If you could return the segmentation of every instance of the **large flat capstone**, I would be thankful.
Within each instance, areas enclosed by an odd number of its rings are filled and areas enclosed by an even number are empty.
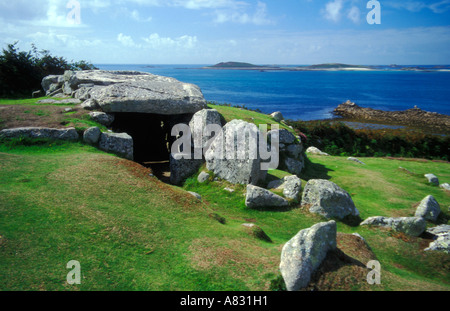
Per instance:
[[[144,113],[166,115],[193,114],[207,107],[204,97],[199,87],[195,85],[181,82],[173,78],[160,76],[147,73],[132,71],[117,71],[89,70],[87,71],[66,71],[63,77],[63,81],[56,79],[54,83],[60,83],[65,94],[71,95],[80,100],[95,100],[103,111],[113,113],[117,112]],[[53,80],[47,83],[43,83],[44,88],[51,88]],[[55,88],[59,86],[52,86]]]

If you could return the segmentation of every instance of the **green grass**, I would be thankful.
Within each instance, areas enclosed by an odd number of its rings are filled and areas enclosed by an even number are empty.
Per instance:
[[[150,171],[137,164],[102,152],[85,144],[40,140],[14,140],[0,142],[0,281],[0,290],[261,290],[278,289],[280,281],[279,263],[282,246],[299,231],[326,220],[320,216],[312,214],[294,202],[287,208],[248,209],[245,205],[245,186],[230,184],[224,181],[199,183],[195,176],[187,180],[182,189],[167,185],[150,176]],[[361,158],[367,165],[359,165],[342,157],[311,156],[307,168],[300,177],[304,183],[313,178],[330,179],[350,193],[363,219],[372,216],[414,216],[415,204],[431,193],[440,204],[443,212],[441,223],[449,219],[450,194],[439,188],[428,184],[423,174],[435,173],[442,183],[450,181],[450,163],[423,161],[404,161],[379,158]],[[340,282],[344,277],[331,280],[331,289],[370,290],[450,290],[450,254],[423,252],[425,239],[402,236],[387,230],[367,227],[353,227],[338,221],[338,232],[359,233],[367,240],[382,268],[382,284],[372,287],[368,286],[364,277],[350,276],[350,283]],[[80,261],[83,278],[81,285],[71,286],[66,283],[67,263],[72,260]],[[217,106],[227,119],[242,113],[245,118],[252,116],[254,122],[268,122],[268,116],[226,107]],[[271,240],[260,240],[241,225],[250,222],[257,224]],[[268,181],[286,176],[286,172],[275,170],[269,172]],[[202,194],[202,202],[194,198],[186,190]],[[353,257],[358,255],[356,250],[345,254]],[[399,169],[400,165],[413,173],[411,174]],[[226,187],[234,189],[233,193],[226,191]]]
[[[46,104],[39,104],[38,101],[48,99],[62,100],[63,98],[43,97],[39,97],[41,98],[36,98],[16,99],[8,99],[0,98],[0,105],[13,105],[34,106],[73,106],[73,104],[50,104],[52,105]]]
[[[277,122],[269,115],[267,115],[253,111],[220,105],[210,104],[207,106],[212,109],[216,109],[224,118],[228,122],[234,119],[241,119],[248,122],[256,124],[257,126],[262,125],[267,125],[269,130],[271,129],[271,125],[275,124],[279,125],[280,129],[286,129],[290,131],[295,134],[295,131],[289,128],[286,124]]]

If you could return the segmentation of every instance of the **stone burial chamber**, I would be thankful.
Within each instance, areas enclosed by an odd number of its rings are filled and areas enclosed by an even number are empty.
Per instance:
[[[48,96],[70,96],[80,100],[83,108],[99,112],[90,113],[100,119],[102,113],[108,121],[114,120],[105,125],[115,133],[125,133],[132,137],[132,144],[126,144],[132,148],[128,153],[128,158],[145,165],[146,164],[166,163],[168,170],[171,147],[176,138],[171,136],[172,127],[180,123],[188,125],[195,113],[207,108],[206,101],[199,87],[195,85],[181,82],[173,78],[154,75],[153,74],[133,71],[115,71],[90,70],[86,71],[67,71],[61,76],[49,76],[43,79],[42,86]],[[113,145],[108,151],[115,152]]]

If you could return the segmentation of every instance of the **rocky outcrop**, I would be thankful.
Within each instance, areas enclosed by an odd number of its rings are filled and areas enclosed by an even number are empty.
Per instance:
[[[352,199],[348,193],[333,182],[326,180],[321,180],[317,179],[308,181],[304,189],[303,193],[301,206],[309,209],[310,212],[319,214],[327,218],[332,218],[343,219],[349,216],[359,217],[359,212],[356,208]]]
[[[219,178],[226,180],[234,184],[256,184],[266,178],[267,171],[262,169],[262,160],[259,154],[259,135],[261,135],[256,125],[240,120],[233,120],[224,126],[220,135],[212,143],[205,155],[207,169],[215,174]]]
[[[398,232],[401,232],[416,237],[420,235],[425,231],[426,227],[426,222],[423,218],[419,217],[407,217],[391,218],[379,216],[375,216],[367,219],[360,224],[361,226],[366,225],[378,226],[388,228]]]
[[[386,122],[416,127],[419,126],[434,128],[440,131],[448,132],[450,128],[450,116],[422,110],[417,107],[403,111],[387,111],[377,110],[370,108],[363,108],[350,101],[348,101],[338,106],[334,111],[334,114],[352,120],[364,120],[378,122]]]
[[[288,201],[281,197],[265,189],[251,185],[247,185],[247,193],[246,198],[245,205],[250,208],[273,207],[285,207],[289,205]]]
[[[0,138],[18,138],[22,137],[29,138],[40,138],[56,140],[60,140],[75,141],[79,139],[79,136],[75,128],[59,129],[48,128],[34,127],[24,127],[26,128],[21,128],[5,129],[0,132]]]
[[[421,217],[432,222],[436,221],[441,211],[440,206],[436,200],[432,195],[429,195],[421,201],[415,212],[415,217]]]
[[[330,222],[316,224],[310,228],[302,230],[294,237],[284,245],[281,256],[280,269],[288,291],[296,291],[306,287],[310,282],[312,273],[317,269],[325,258],[328,252],[336,249],[337,245],[336,239],[337,233],[336,221],[328,221]]]
[[[66,71],[63,76],[50,76],[43,79],[42,86],[47,93],[62,87],[64,93],[83,101],[90,99],[95,100],[104,112],[124,112],[147,113],[170,115],[194,113],[207,107],[206,102],[200,89],[195,85],[181,82],[173,78],[159,76],[147,73],[131,71],[115,71],[89,70],[87,71]]]
[[[100,139],[99,144],[99,148],[104,151],[116,154],[129,160],[133,160],[134,156],[133,147],[133,141],[132,137],[125,133],[118,134],[116,133],[102,133]]]

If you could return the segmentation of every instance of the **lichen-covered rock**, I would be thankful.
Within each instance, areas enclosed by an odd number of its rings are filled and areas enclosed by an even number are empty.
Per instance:
[[[302,184],[301,179],[294,175],[290,176],[286,176],[283,180],[284,182],[282,186],[283,188],[283,194],[286,198],[296,200],[300,199],[299,198],[302,187]]]
[[[366,225],[379,226],[392,229],[392,230],[416,237],[420,235],[425,231],[426,227],[426,222],[423,218],[419,217],[407,217],[391,218],[379,216],[375,216],[367,219],[360,224],[361,226]]]
[[[133,141],[132,137],[125,133],[118,134],[116,133],[102,133],[99,143],[99,148],[104,151],[114,153],[129,160],[133,160],[134,156]]]
[[[246,198],[245,205],[250,208],[269,207],[285,207],[289,205],[288,201],[280,196],[277,195],[265,189],[251,185],[247,185],[247,193]]]
[[[317,224],[307,229],[302,230],[283,246],[281,257],[280,270],[286,285],[287,291],[297,291],[307,286],[310,282],[312,273],[317,269],[325,258],[328,252],[335,249],[337,244],[336,240],[337,232],[336,221],[329,221],[329,222]]]
[[[421,217],[427,220],[434,222],[436,221],[441,211],[440,206],[436,200],[432,195],[428,195],[427,197],[422,200],[417,208],[415,213],[415,217]]]
[[[259,153],[259,135],[262,135],[256,125],[240,120],[233,120],[224,126],[219,137],[216,137],[205,154],[207,169],[212,172],[218,177],[234,184],[256,184],[266,178],[267,171],[262,169],[262,160]]]
[[[22,137],[29,138],[42,138],[56,140],[60,140],[75,141],[79,139],[79,136],[75,128],[59,129],[48,128],[36,127],[25,127],[21,128],[5,129],[0,132],[0,138],[18,138]]]
[[[352,199],[348,193],[333,182],[326,180],[315,179],[316,180],[309,180],[304,189],[301,203],[302,207],[309,208],[310,212],[319,214],[327,218],[334,218],[343,219],[348,216],[352,216],[359,217],[359,212],[356,208]]]

